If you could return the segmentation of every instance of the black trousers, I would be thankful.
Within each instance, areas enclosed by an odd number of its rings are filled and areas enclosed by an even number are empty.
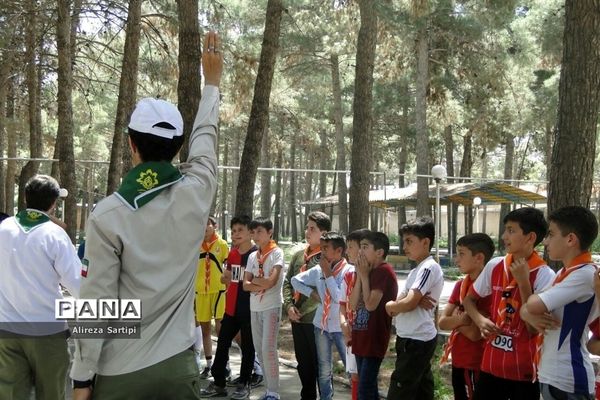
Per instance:
[[[299,323],[291,322],[295,354],[298,365],[297,370],[301,381],[302,387],[300,395],[302,400],[317,400],[317,388],[318,366],[317,356],[314,332],[314,325],[311,323]]]
[[[454,400],[472,400],[474,394],[475,386],[478,380],[480,372],[479,370],[465,369],[452,366],[452,383],[454,394]]]
[[[406,400],[410,399],[421,400],[433,400],[434,396],[434,381],[431,369],[431,361],[436,347],[437,337],[427,342],[413,339],[403,338],[397,336],[395,345],[397,356],[395,364],[395,368],[391,376],[389,389],[387,397],[388,400]]]
[[[238,332],[241,332],[241,344],[242,356],[240,374],[241,383],[246,383],[250,382],[254,362],[255,354],[250,319],[234,317],[224,314],[221,324],[221,328],[219,333],[215,357],[211,368],[211,372],[216,385],[222,387],[226,386],[226,368],[229,357],[229,350],[234,339]]]
[[[540,390],[538,382],[522,381],[516,381],[500,378],[481,371],[478,381],[475,386],[474,400],[523,400],[540,399]]]

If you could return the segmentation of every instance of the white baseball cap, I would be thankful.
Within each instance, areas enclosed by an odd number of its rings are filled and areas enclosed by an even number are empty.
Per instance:
[[[136,131],[153,135],[168,139],[183,135],[183,119],[177,107],[171,103],[164,100],[151,98],[144,98],[138,102],[131,116],[128,127]],[[161,123],[168,123],[176,129],[163,128],[156,125]]]

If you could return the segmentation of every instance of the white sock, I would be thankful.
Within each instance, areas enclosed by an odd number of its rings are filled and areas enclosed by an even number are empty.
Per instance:
[[[202,330],[201,326],[197,326],[195,329],[195,333],[196,337],[194,344],[194,349],[198,354],[202,354],[203,352],[203,343]]]
[[[255,354],[254,367],[254,373],[257,375],[264,375],[259,360],[258,362],[258,358],[257,354]]]

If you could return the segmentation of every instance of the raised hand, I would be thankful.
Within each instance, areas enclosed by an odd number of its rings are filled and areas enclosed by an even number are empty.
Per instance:
[[[223,59],[221,45],[219,37],[217,33],[211,31],[206,34],[204,41],[204,48],[202,56],[202,67],[205,79],[205,83],[208,85],[219,86],[223,69]]]

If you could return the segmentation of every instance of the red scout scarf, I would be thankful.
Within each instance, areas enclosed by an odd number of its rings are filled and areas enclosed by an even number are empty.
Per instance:
[[[346,292],[345,294],[348,301],[346,305],[346,318],[349,325],[351,327],[353,322],[354,316],[354,311],[350,309],[349,304],[349,299],[354,288],[356,280],[356,272],[352,270],[352,272],[345,274],[344,278],[346,283]]]
[[[263,265],[268,257],[277,247],[276,242],[271,239],[267,245],[259,250],[258,249],[257,256],[259,270],[257,278],[264,278],[264,274]],[[260,301],[262,301],[265,291],[266,290],[262,290],[257,293],[260,295]]]
[[[574,258],[571,262],[571,266],[562,268],[556,277],[552,285],[553,286],[563,281],[573,272],[577,270],[586,265],[589,265],[592,261],[591,252],[585,252]],[[539,365],[541,358],[542,349],[544,338],[544,334],[538,334],[535,339],[536,346],[533,361],[533,382],[537,377],[537,373]]]
[[[323,305],[323,312],[321,322],[322,333],[324,331],[327,324],[327,320],[329,313],[331,305],[331,295],[329,290],[326,286],[325,299]],[[334,267],[331,275],[335,278],[346,265],[346,261],[343,257]]]
[[[447,343],[444,347],[444,351],[442,356],[440,360],[440,366],[445,364],[447,362],[452,350],[454,344],[459,333],[458,327],[452,331]],[[471,279],[470,275],[466,275],[464,279],[462,280],[460,288],[460,295],[459,300],[461,306],[465,298],[473,284],[474,281]]]
[[[212,237],[210,238],[208,242],[204,241],[202,243],[202,250],[205,251],[205,292],[208,292],[210,285],[210,275],[211,265],[210,252],[214,244],[217,242],[218,238],[217,234],[213,233]]]
[[[498,312],[494,321],[498,327],[502,329],[505,326],[512,327],[515,319],[514,316],[518,311],[520,305],[519,302],[514,299],[514,295],[513,291],[518,287],[515,277],[511,277],[510,269],[513,259],[513,254],[508,254],[504,259],[503,287],[502,296],[498,308]],[[545,264],[545,261],[534,251],[527,261],[528,263],[530,273],[535,271]]]
[[[320,254],[321,250],[320,245],[318,245],[312,253],[309,253],[310,249],[310,246],[307,246],[304,251],[304,263],[300,268],[299,273],[306,271],[308,263],[310,259]],[[295,291],[293,296],[294,300],[295,304],[296,303],[300,300],[301,294],[300,292],[296,291]]]

